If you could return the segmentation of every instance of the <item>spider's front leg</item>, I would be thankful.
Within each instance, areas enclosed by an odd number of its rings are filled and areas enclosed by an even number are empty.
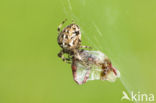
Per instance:
[[[71,64],[71,59],[68,55],[68,58],[65,58],[63,54],[64,54],[63,50],[62,50],[58,53],[58,57],[59,57],[65,62]]]
[[[86,46],[80,46],[80,48],[83,48],[92,49],[92,47]]]
[[[59,33],[62,26],[67,20],[66,18],[63,22],[62,20],[62,22],[58,27],[58,31]]]

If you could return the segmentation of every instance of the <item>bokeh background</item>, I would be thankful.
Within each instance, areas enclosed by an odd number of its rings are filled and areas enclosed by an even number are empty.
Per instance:
[[[121,101],[122,91],[131,92],[131,91],[150,94],[151,93],[156,95],[156,51],[156,0],[79,0],[1,0],[0,3],[0,103],[123,103],[121,102],[128,103],[128,101]],[[73,81],[71,68],[70,65],[63,62],[57,57],[57,53],[61,50],[57,43],[57,35],[58,37],[57,26],[66,18],[68,19],[67,26],[73,20],[80,26],[82,33],[82,44],[90,46],[95,50],[99,50],[103,52],[111,59],[114,66],[120,70],[121,74],[121,78],[114,83],[112,83],[105,81],[90,81],[83,85],[78,85]]]

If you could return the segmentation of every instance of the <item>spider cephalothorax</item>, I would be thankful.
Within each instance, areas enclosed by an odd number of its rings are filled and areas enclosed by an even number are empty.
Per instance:
[[[81,34],[79,26],[74,23],[71,24],[67,26],[61,31],[60,29],[64,23],[65,23],[66,19],[59,25],[58,30],[59,34],[57,40],[59,45],[62,49],[58,55],[60,57],[64,60],[62,61],[70,62],[73,56],[74,56],[80,59],[79,56],[79,48],[87,48],[87,46],[81,46]],[[63,56],[64,53],[69,54],[67,55],[70,57],[66,58]]]

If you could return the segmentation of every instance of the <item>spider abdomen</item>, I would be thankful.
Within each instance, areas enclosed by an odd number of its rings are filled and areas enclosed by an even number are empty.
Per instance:
[[[70,25],[64,28],[62,32],[61,31],[58,37],[58,44],[59,44],[61,48],[69,50],[71,49],[75,49],[80,47],[81,43],[81,34],[79,26],[75,24],[70,24]]]

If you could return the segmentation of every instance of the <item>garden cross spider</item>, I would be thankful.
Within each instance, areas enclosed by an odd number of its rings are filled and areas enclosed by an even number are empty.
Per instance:
[[[59,25],[58,30],[58,36],[57,40],[59,45],[62,49],[58,54],[59,57],[63,59],[62,60],[66,62],[66,63],[70,63],[71,65],[72,58],[75,58],[81,61],[81,57],[79,56],[79,52],[83,50],[84,49],[79,49],[82,48],[91,48],[87,46],[81,46],[81,34],[79,26],[77,25],[73,22],[71,22],[73,23],[67,26],[61,31],[61,28],[63,24],[68,20],[66,19]],[[68,56],[69,57],[64,57],[64,54],[67,54]]]

